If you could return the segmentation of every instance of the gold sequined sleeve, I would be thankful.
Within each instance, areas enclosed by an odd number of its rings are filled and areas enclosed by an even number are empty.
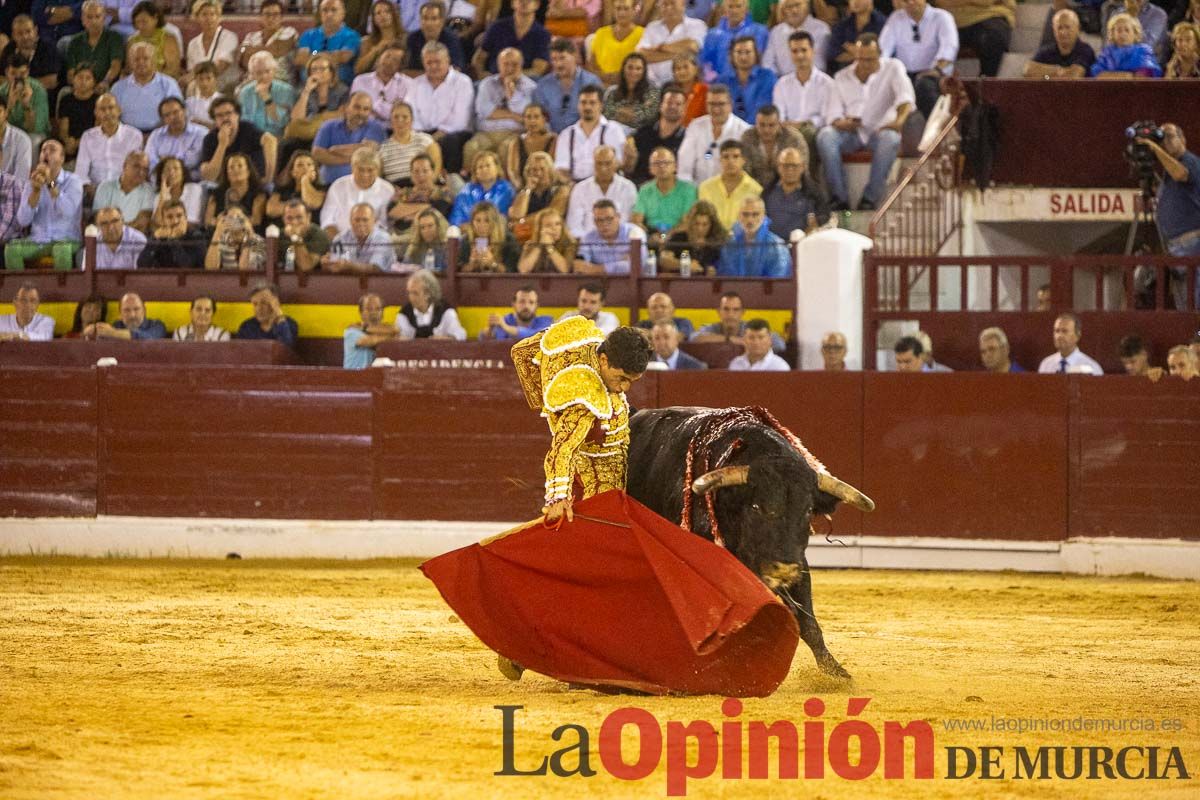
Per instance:
[[[511,355],[520,384],[528,404],[533,411],[541,412],[543,407],[542,389],[540,368],[537,359],[540,352],[541,333],[518,342],[511,349]]]
[[[581,405],[574,405],[554,415],[551,420],[553,431],[552,441],[544,462],[546,481],[545,501],[547,505],[570,497],[574,474],[573,463],[575,455],[579,448],[586,440],[596,418],[587,408]]]

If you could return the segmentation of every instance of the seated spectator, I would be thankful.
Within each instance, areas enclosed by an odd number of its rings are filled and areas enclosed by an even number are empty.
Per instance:
[[[367,94],[372,100],[372,118],[384,128],[390,127],[390,120],[395,104],[404,100],[410,94],[414,80],[400,71],[405,59],[404,46],[397,41],[383,51],[375,63],[375,70],[358,75],[351,86],[351,94],[362,92]]]
[[[4,171],[0,171],[0,247],[11,240],[21,231],[22,227],[17,221],[17,217],[22,198],[23,189],[27,183],[27,179],[19,179]],[[0,158],[3,158],[3,149],[0,147]]]
[[[459,173],[463,169],[462,154],[465,143],[473,134],[471,117],[474,95],[474,88],[471,79],[461,72],[450,67],[450,57],[445,46],[438,42],[432,42],[424,48],[422,55],[425,70],[416,80],[411,93],[411,104],[415,113],[414,128],[428,133],[439,143],[447,172]]]
[[[244,209],[236,205],[229,205],[217,219],[213,234],[208,246],[203,266],[207,270],[225,270],[260,271],[265,267],[266,253],[265,240],[255,232]]]
[[[626,141],[624,149],[624,172],[636,185],[645,183],[654,177],[650,162],[651,156],[657,148],[665,148],[671,155],[673,168],[685,133],[683,121],[686,97],[677,84],[668,84],[662,88],[657,117],[636,130]]]
[[[203,219],[202,199],[203,191],[199,184],[187,181],[183,163],[178,158],[166,157],[160,161],[154,172],[156,186],[158,191],[152,213],[151,226],[155,227],[163,225],[161,213],[167,202],[174,200],[181,202],[185,208],[186,218],[189,223],[199,225]]]
[[[482,79],[499,71],[498,56],[503,50],[512,49],[521,55],[522,64],[528,64],[527,75],[535,78],[544,75],[549,68],[551,35],[536,17],[540,0],[512,0],[512,16],[500,17],[488,27],[472,60],[475,74]]]
[[[633,248],[637,246],[640,250],[641,265],[646,263],[647,251],[644,239],[631,238],[632,225],[622,220],[616,205],[610,199],[601,199],[594,202],[592,215],[593,225],[581,238],[579,249],[574,262],[574,272],[585,274],[625,275],[630,273]]]
[[[666,370],[699,370],[708,368],[705,363],[682,351],[678,348],[682,335],[673,323],[668,320],[646,325],[639,323],[639,327],[649,327],[651,343],[655,354],[655,360],[664,365]]]
[[[812,62],[820,73],[826,72],[826,57],[831,31],[829,24],[811,15],[808,0],[783,0],[778,5],[780,21],[770,29],[768,41],[762,56],[762,66],[781,77],[794,71],[790,45],[791,36],[801,32],[807,33],[812,52]]]
[[[185,103],[190,121],[202,126],[207,130],[215,128],[215,122],[211,115],[212,103],[224,96],[217,90],[217,75],[215,66],[210,62],[204,62],[194,67],[192,71],[192,80],[187,92]]]
[[[605,290],[602,284],[594,283],[588,283],[580,286],[577,295],[577,308],[562,315],[560,320],[575,316],[581,316],[594,322],[606,336],[620,326],[617,316],[611,312],[603,310],[603,305],[605,297]]]
[[[496,313],[489,314],[488,326],[478,334],[481,341],[498,340],[519,340],[527,338],[549,327],[553,322],[553,316],[538,314],[538,293],[532,285],[523,285],[514,292],[511,312],[502,316]]]
[[[446,5],[439,0],[429,0],[421,4],[419,18],[420,22],[418,30],[409,29],[406,45],[409,56],[406,67],[413,74],[419,74],[425,67],[422,49],[428,44],[440,44],[444,47],[448,62],[447,67],[451,66],[460,73],[466,73],[468,65],[461,40],[457,34],[446,26]]]
[[[221,327],[211,324],[217,308],[217,301],[210,296],[202,295],[193,299],[190,305],[190,323],[177,328],[172,338],[176,341],[217,342],[230,340],[230,333]]]
[[[994,373],[1021,373],[1026,372],[1020,365],[1011,360],[1009,343],[1005,333],[1000,327],[990,327],[984,329],[979,335],[980,359],[985,370]]]
[[[567,212],[570,188],[554,168],[553,161],[546,152],[533,153],[526,163],[524,177],[524,187],[517,194],[509,210],[508,216],[510,225],[520,242],[528,239],[528,227],[533,216],[546,209],[553,208],[564,218]],[[520,232],[525,225],[524,235]]]
[[[388,216],[396,233],[402,236],[409,235],[414,222],[421,213],[428,210],[435,210],[441,218],[449,214],[454,198],[445,184],[436,183],[434,163],[430,156],[421,153],[411,160],[411,186],[396,189]]]
[[[135,45],[142,42],[149,43],[154,49],[154,69],[178,79],[182,73],[181,47],[178,40],[166,29],[166,20],[164,12],[154,0],[143,0],[134,6],[131,20],[135,33],[125,41],[126,53]]]
[[[729,88],[734,115],[746,122],[753,122],[759,108],[771,103],[777,78],[772,71],[758,65],[759,53],[756,47],[753,37],[744,36],[736,38],[731,46],[730,66],[728,70],[717,77],[716,82]]]
[[[8,107],[8,122],[27,133],[35,145],[50,134],[49,110],[47,94],[42,84],[29,76],[29,63],[26,57],[18,53],[10,57],[5,68],[5,80],[0,87],[0,102]]]
[[[748,0],[726,0],[721,5],[725,14],[708,32],[700,53],[700,58],[704,79],[709,82],[731,70],[730,57],[731,46],[735,40],[744,37],[751,37],[754,41],[758,53],[764,52],[768,44],[769,32],[765,25],[756,22],[748,15]]]
[[[660,90],[648,80],[646,59],[639,53],[629,53],[622,64],[619,79],[604,91],[603,116],[624,125],[630,133],[644,126],[651,125],[657,120],[660,103]]]
[[[510,140],[519,135],[523,127],[523,112],[532,101],[536,88],[536,82],[522,72],[523,58],[520,51],[512,46],[501,51],[497,59],[498,73],[487,77],[478,84],[475,100],[476,133],[464,146],[464,163],[473,163],[477,152],[490,151],[499,155],[507,153]]]
[[[1190,380],[1200,374],[1200,361],[1193,350],[1187,345],[1178,345],[1168,350],[1167,362],[1169,375],[1180,377],[1186,381]]]
[[[338,234],[333,240],[330,252],[321,257],[320,264],[324,271],[338,273],[370,273],[388,271],[396,260],[390,236],[378,227],[374,209],[371,203],[356,203],[351,209],[349,217],[349,229]]]
[[[156,213],[159,222],[152,230],[152,235],[148,240],[137,261],[138,268],[173,269],[200,269],[204,267],[207,242],[203,230],[189,222],[184,204],[175,198],[162,203]]]
[[[464,226],[462,243],[459,250],[459,268],[464,272],[515,272],[520,251],[518,243],[508,232],[503,219],[495,205],[487,201],[480,201],[472,210],[469,223]]]
[[[1167,42],[1168,14],[1163,8],[1145,0],[1108,0],[1101,7],[1101,20],[1106,32],[1114,16],[1123,13],[1128,15],[1138,22],[1140,31],[1136,40],[1149,46],[1156,58],[1165,56]]]
[[[240,81],[241,73],[237,60],[239,45],[237,34],[221,25],[222,13],[220,0],[196,0],[192,4],[190,16],[199,23],[200,32],[188,42],[185,55],[189,67],[205,62],[212,62],[216,69],[218,86],[228,89],[237,85]]]
[[[579,121],[579,100],[581,90],[587,86],[601,86],[600,78],[578,66],[578,52],[574,43],[561,38],[551,45],[551,72],[537,80],[536,103],[547,111],[550,130],[557,134]]]
[[[435,176],[441,172],[441,151],[439,146],[429,134],[413,130],[413,115],[412,108],[406,101],[400,101],[393,106],[390,120],[392,135],[381,144],[379,152],[382,163],[382,174],[385,179],[401,187],[412,185],[411,164],[414,158],[419,155],[427,155],[432,165]]]
[[[31,228],[28,238],[12,240],[6,245],[4,255],[7,269],[24,269],[28,260],[50,256],[56,270],[71,270],[74,265],[74,256],[80,245],[80,227],[83,197],[83,185],[79,176],[62,168],[65,155],[62,143],[52,137],[41,144],[38,164],[31,171],[28,184],[24,184],[15,217],[19,226]]]
[[[929,372],[953,372],[953,369],[936,361],[934,358],[932,339],[928,333],[922,330],[918,330],[914,335],[921,343],[922,347],[921,359],[923,363],[923,370]]]
[[[1036,298],[1035,311],[1043,312],[1053,310],[1052,305],[1052,297],[1050,284],[1042,284],[1036,291]]]
[[[119,304],[121,318],[111,325],[103,321],[96,322],[84,328],[83,338],[92,339],[154,340],[167,338],[166,328],[160,320],[147,318],[145,305],[138,294],[130,292],[122,296]]]
[[[208,132],[203,126],[189,121],[184,102],[176,97],[169,97],[158,103],[158,114],[162,125],[151,132],[147,140],[145,151],[149,157],[149,169],[155,169],[164,157],[173,157],[181,161],[186,170],[187,180],[198,180],[204,139]]]
[[[530,238],[524,245],[516,270],[522,273],[569,273],[572,269],[577,248],[577,242],[568,231],[563,216],[557,209],[547,208],[534,217]]]
[[[0,151],[2,155],[0,159],[0,171],[8,174],[23,182],[27,180],[30,173],[32,157],[32,144],[28,134],[16,127],[7,123],[8,111],[6,104],[0,103]]]
[[[1149,351],[1141,337],[1135,334],[1123,336],[1118,345],[1118,354],[1126,374],[1132,376],[1146,376],[1151,368]]]
[[[1136,18],[1124,13],[1118,13],[1109,18],[1106,28],[1106,42],[1089,73],[1094,77],[1119,78],[1142,77],[1161,77],[1163,73],[1157,61],[1151,46],[1143,42],[1142,27]]]
[[[631,181],[617,174],[617,161],[615,149],[606,145],[596,148],[593,158],[594,174],[576,184],[570,193],[566,220],[568,229],[572,236],[581,238],[592,229],[592,211],[597,201],[604,199],[612,203],[618,214],[620,223],[629,222],[638,194],[637,189]]]
[[[772,333],[769,323],[763,319],[751,319],[745,323],[742,341],[744,353],[734,358],[729,364],[728,369],[732,371],[789,371],[790,367],[784,359],[772,350]]]
[[[643,55],[648,63],[648,72],[651,83],[661,87],[673,80],[672,69],[674,59],[679,55],[695,57],[699,52],[708,30],[705,21],[687,16],[684,12],[685,0],[659,0],[656,8],[662,13],[659,19],[647,22],[637,50]]]
[[[387,137],[387,131],[371,118],[372,108],[370,96],[364,92],[355,92],[345,106],[342,118],[330,120],[322,125],[313,142],[313,157],[321,165],[320,176],[322,183],[330,186],[337,180],[350,174],[351,157],[363,142],[382,143]]]
[[[914,101],[913,88],[900,61],[880,57],[879,43],[872,34],[864,34],[858,41],[859,54],[853,66],[841,69],[835,77],[825,115],[828,124],[818,132],[817,141],[826,180],[832,196],[831,210],[840,211],[849,209],[848,192],[842,154],[866,148],[872,152],[870,177],[859,204],[859,210],[874,210],[884,199],[888,175],[899,152],[902,128]]]
[[[532,154],[539,152],[551,154],[555,151],[557,135],[549,129],[549,115],[546,108],[536,103],[530,103],[522,113],[523,130],[519,135],[510,140],[503,150],[505,171],[509,181],[517,188],[521,188],[525,165]]]
[[[225,164],[216,187],[208,198],[204,218],[205,227],[212,228],[215,224],[217,219],[229,206],[236,205],[246,210],[252,227],[258,230],[262,230],[267,196],[262,181],[247,156],[240,153],[233,153],[226,158]]]
[[[824,371],[845,371],[847,367],[845,361],[847,350],[847,341],[845,335],[836,331],[825,333],[821,341],[821,353]]]
[[[1026,63],[1023,74],[1027,78],[1078,78],[1087,77],[1096,58],[1094,50],[1089,44],[1081,40],[1079,16],[1071,8],[1064,8],[1054,13],[1052,22],[1054,43],[1041,47],[1030,61]]]
[[[912,84],[917,108],[928,119],[941,92],[940,87],[941,79],[952,73],[959,48],[958,30],[954,18],[948,11],[928,6],[927,0],[908,0],[902,9],[892,13],[877,40],[880,55],[885,59],[895,58],[902,64]],[[855,59],[856,70],[861,73],[859,66],[860,59]],[[860,76],[860,80],[866,83],[866,76]]]
[[[290,122],[285,131],[285,136],[292,147],[301,147],[311,144],[321,126],[328,121],[340,118],[342,114],[342,107],[348,102],[350,93],[348,86],[340,82],[333,62],[327,54],[314,55],[309,62],[308,75],[291,111]]]
[[[755,118],[755,125],[744,133],[741,140],[746,172],[761,186],[765,187],[775,182],[779,177],[776,166],[779,155],[783,150],[791,148],[800,149],[807,154],[807,144],[805,139],[793,128],[782,125],[778,108],[769,103],[760,107]]]
[[[298,198],[292,198],[287,201],[283,209],[281,243],[284,248],[284,257],[285,270],[289,260],[287,250],[291,251],[292,268],[298,271],[307,272],[317,268],[321,264],[321,260],[330,250],[332,244],[328,235],[322,228],[312,222],[308,206]]]
[[[472,165],[471,182],[465,185],[456,197],[448,221],[454,225],[462,225],[471,218],[472,210],[481,202],[488,202],[503,214],[507,214],[513,200],[515,193],[511,183],[501,177],[499,158],[492,151],[482,151],[477,154]]]
[[[240,118],[240,106],[235,100],[222,97],[212,102],[211,111],[216,127],[207,134],[203,141],[199,171],[202,179],[215,182],[220,178],[227,156],[235,153],[246,155],[258,175],[273,176],[276,170],[277,140],[272,134],[261,131],[257,126]]]
[[[444,273],[447,268],[447,235],[448,224],[442,213],[433,208],[428,208],[418,214],[414,224],[415,234],[404,255],[403,264],[420,265],[426,270],[431,272]]]
[[[294,348],[298,335],[298,326],[295,320],[285,315],[280,304],[280,294],[277,286],[263,282],[256,284],[252,289],[250,295],[254,316],[245,320],[239,327],[233,338],[241,340],[275,340]]]
[[[361,48],[361,36],[345,24],[345,8],[341,0],[322,0],[319,7],[320,25],[313,27],[301,34],[294,57],[294,63],[302,72],[302,79],[307,80],[306,68],[319,52],[327,54],[341,82],[349,86],[354,77],[354,65]]]
[[[1044,374],[1057,374],[1073,373],[1103,375],[1103,370],[1096,361],[1080,351],[1078,347],[1082,332],[1079,318],[1071,312],[1063,312],[1056,317],[1053,330],[1054,343],[1057,352],[1045,358],[1039,365],[1038,372]]]
[[[59,96],[55,116],[56,131],[58,136],[64,143],[68,157],[72,158],[78,153],[79,141],[85,131],[95,126],[95,108],[97,97],[95,90],[95,78],[91,65],[83,64],[74,70],[71,80],[71,90],[62,92]]]
[[[896,368],[898,372],[916,373],[927,372],[923,358],[924,349],[920,340],[914,336],[903,336],[895,343],[894,349]]]
[[[675,306],[670,296],[664,292],[656,292],[647,299],[647,318],[638,322],[637,327],[649,330],[658,324],[668,324],[675,328],[685,340],[690,338],[695,332],[692,322],[688,318],[675,316]]]
[[[654,174],[654,180],[647,182],[639,189],[631,217],[632,222],[644,228],[649,234],[649,246],[656,249],[661,248],[669,231],[677,227],[698,199],[697,189],[692,183],[677,179],[674,154],[667,147],[658,147],[651,154],[650,167]]]
[[[58,88],[59,75],[63,67],[60,49],[65,43],[69,49],[69,44],[76,36],[87,35],[82,31],[72,35],[69,40],[58,36],[52,39],[40,37],[38,29],[31,17],[21,14],[13,19],[12,28],[12,38],[0,53],[0,66],[7,66],[15,56],[22,56],[28,64],[28,76],[39,83],[47,94]],[[105,64],[105,70],[110,66]]]
[[[393,339],[399,334],[394,326],[386,325],[382,322],[384,306],[381,296],[370,292],[361,297],[358,304],[361,322],[346,327],[343,336],[343,369],[365,369],[371,366],[375,359],[375,348],[379,343]],[[393,8],[389,0],[381,0],[376,6],[386,5]]]
[[[743,345],[743,337],[749,323],[743,321],[744,305],[741,296],[736,292],[728,291],[721,295],[718,307],[719,321],[702,327],[689,340],[698,343],[717,343],[724,342]],[[777,334],[770,332],[769,337],[772,351],[782,354],[785,349],[785,341]]]
[[[70,339],[84,338],[84,329],[91,327],[94,323],[106,321],[107,311],[107,302],[101,295],[91,295],[76,304],[72,327],[63,337]]]
[[[763,202],[760,197],[747,197],[742,203],[738,222],[733,226],[731,239],[724,247],[716,274],[729,276],[782,278],[791,276],[791,263],[787,245],[781,238],[770,231]]]
[[[295,150],[277,180],[275,190],[268,199],[266,206],[266,218],[274,223],[282,219],[285,205],[294,198],[300,200],[310,213],[319,213],[325,201],[327,191],[319,182],[316,162],[307,150]]]
[[[697,201],[685,216],[678,230],[670,234],[659,255],[659,272],[678,273],[680,269],[680,259],[686,253],[692,262],[692,275],[716,275],[724,245],[728,242],[729,235],[712,204],[706,201]]]
[[[0,341],[49,341],[53,339],[55,323],[54,319],[38,312],[40,302],[39,291],[35,284],[27,282],[20,285],[13,300],[14,313],[0,316]]]
[[[396,4],[390,0],[376,0],[371,3],[369,33],[361,40],[359,54],[355,62],[354,71],[359,76],[370,73],[378,64],[384,53],[393,47],[397,48],[400,59],[395,66],[396,71],[401,69],[407,64],[406,33]],[[388,117],[386,109],[379,121],[386,124]],[[361,89],[372,94],[368,89]]]
[[[1190,78],[1200,78],[1200,26],[1190,23],[1184,22],[1176,25],[1172,30],[1171,37],[1174,52],[1164,69],[1164,77],[1171,79]]]
[[[260,15],[261,29],[247,32],[243,38],[238,57],[238,64],[244,69],[248,69],[249,59],[259,52],[269,52],[276,60],[276,77],[280,80],[291,81],[291,72],[290,67],[292,52],[298,42],[298,33],[293,27],[283,25],[283,0],[263,0],[260,6]]]
[[[237,93],[244,118],[260,129],[277,137],[281,137],[290,119],[291,110],[295,102],[294,90],[290,84],[276,77],[277,63],[270,53],[262,51],[250,59],[248,71],[249,80]]]
[[[698,199],[711,203],[716,210],[723,225],[732,228],[738,221],[745,199],[761,197],[763,187],[745,172],[742,144],[734,139],[720,144],[720,173],[702,182],[698,188]]]
[[[579,117],[578,121],[569,126],[558,136],[555,147],[555,164],[564,180],[580,181],[593,177],[594,154],[601,147],[608,146],[616,152],[624,148],[626,137],[624,128],[619,124],[607,120],[601,112],[601,92],[598,86],[589,85],[580,90],[578,103]]]
[[[328,189],[324,206],[321,211],[320,224],[332,238],[347,230],[351,210],[357,203],[368,202],[375,211],[376,223],[382,227],[386,225],[389,204],[396,192],[395,188],[380,176],[380,162],[378,153],[369,147],[361,147],[351,157],[350,174],[338,179]]]
[[[128,154],[119,178],[101,183],[95,194],[93,205],[97,210],[113,207],[117,210],[121,221],[128,220],[128,226],[142,235],[149,230],[155,205],[154,191],[148,182],[149,175],[147,155],[143,152],[136,151]]]
[[[832,26],[831,33],[826,49],[825,56],[828,72],[832,74],[842,67],[854,61],[857,38],[865,33],[880,34],[887,20],[886,16],[874,7],[872,0],[847,0],[847,15]]]
[[[763,194],[763,200],[771,231],[786,242],[790,242],[791,233],[795,230],[811,232],[819,225],[827,223],[830,217],[829,204],[820,188],[806,171],[808,161],[802,140],[801,146],[780,151],[777,162],[779,179],[767,187]]]
[[[638,48],[644,31],[643,27],[637,24],[635,4],[634,0],[612,0],[611,5],[613,22],[596,30],[591,43],[587,69],[608,85],[615,85],[620,81],[626,58]]]
[[[162,102],[168,98],[178,98],[182,102],[183,95],[175,79],[154,69],[153,49],[148,43],[140,43],[130,48],[129,53],[131,73],[113,84],[111,92],[122,109],[122,122],[129,124],[143,133],[149,133],[159,126],[161,119],[159,110]]]
[[[802,136],[807,145],[810,172],[820,167],[817,159],[816,132],[827,123],[824,114],[829,95],[833,88],[833,79],[814,68],[812,40],[806,31],[799,31],[791,35],[788,42],[793,69],[781,75],[772,94],[773,105],[778,109],[780,119],[787,128]],[[751,173],[758,177],[752,168]]]
[[[435,275],[427,269],[421,269],[408,278],[406,287],[409,302],[402,306],[395,320],[400,339],[426,338],[465,341],[466,333],[458,319],[457,312],[443,301],[440,283]]]
[[[712,86],[707,96],[707,115],[698,118],[689,124],[678,154],[678,174],[680,178],[699,185],[719,172],[719,148],[725,141],[739,141],[750,126],[745,122],[731,113],[732,107],[728,88],[720,84]],[[733,0],[744,5],[745,0]]]
[[[1013,29],[1016,23],[1016,0],[938,0],[938,7],[951,13],[956,25],[960,46],[973,49],[980,61],[981,76],[986,77],[997,77],[1004,53],[1009,49]]]
[[[700,68],[697,56],[678,55],[672,63],[672,75],[675,83],[679,86],[685,97],[685,105],[683,123],[686,126],[707,113],[708,84],[700,80]]]

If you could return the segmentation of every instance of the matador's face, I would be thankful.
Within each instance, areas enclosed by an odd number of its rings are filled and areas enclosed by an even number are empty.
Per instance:
[[[618,368],[609,365],[607,355],[602,353],[599,357],[599,367],[598,371],[607,389],[613,393],[623,393],[629,390],[633,383],[640,379],[643,373],[630,373]]]

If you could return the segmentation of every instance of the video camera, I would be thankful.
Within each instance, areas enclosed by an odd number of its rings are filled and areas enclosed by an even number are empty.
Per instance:
[[[1152,149],[1146,144],[1138,141],[1138,139],[1145,139],[1161,144],[1165,138],[1165,131],[1152,120],[1134,122],[1125,131],[1127,141],[1124,151],[1126,159],[1143,185],[1154,183],[1156,177],[1154,171],[1159,162]]]

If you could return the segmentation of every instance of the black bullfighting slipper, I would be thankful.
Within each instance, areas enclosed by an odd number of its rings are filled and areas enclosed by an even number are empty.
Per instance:
[[[497,655],[497,665],[500,671],[505,677],[511,681],[520,681],[525,669],[521,665],[501,655]]]

